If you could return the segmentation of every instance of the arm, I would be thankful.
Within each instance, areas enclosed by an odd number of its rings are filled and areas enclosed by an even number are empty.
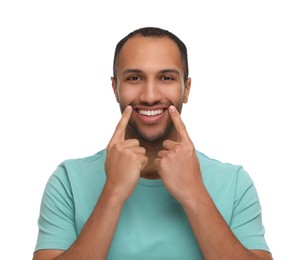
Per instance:
[[[147,161],[145,154],[145,149],[139,146],[139,141],[132,139],[128,140],[124,140],[125,132],[132,110],[129,106],[125,111],[107,147],[107,157],[105,163],[105,170],[107,175],[107,179],[101,195],[93,211],[78,237],[69,249],[65,251],[57,250],[42,250],[35,252],[33,260],[58,259],[56,260],[65,259],[105,259],[108,253],[124,203],[133,191],[139,179],[140,173]]]
[[[201,188],[197,194],[192,194],[195,196],[181,202],[183,206],[188,218],[196,238],[206,259],[272,259],[271,254],[265,251],[259,250],[253,250],[251,251],[245,248],[238,240],[227,225],[225,221],[217,209],[204,186],[202,184]]]
[[[40,250],[35,253],[33,258],[34,260],[57,259],[57,260],[62,259],[105,259],[106,255],[108,251],[116,228],[121,211],[123,203],[122,201],[117,199],[117,196],[110,194],[111,189],[109,187],[105,186],[103,191],[93,211],[77,239],[69,249],[65,251],[59,250]]]
[[[272,259],[270,254],[266,252],[258,250],[252,251],[246,249],[234,235],[217,209],[207,191],[203,183],[198,159],[194,148],[179,114],[174,107],[170,107],[169,112],[175,126],[178,136],[177,142],[166,140],[163,145],[163,150],[159,151],[158,156],[155,162],[156,167],[167,189],[181,204],[185,211],[199,246],[205,259]],[[183,172],[187,174],[180,174]]]

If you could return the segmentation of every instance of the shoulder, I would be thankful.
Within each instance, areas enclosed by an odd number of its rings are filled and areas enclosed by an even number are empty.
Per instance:
[[[237,193],[243,193],[249,188],[253,186],[253,182],[250,176],[247,172],[242,165],[235,164],[223,162],[219,160],[211,158],[208,156],[198,151],[197,150],[197,155],[199,159],[203,178],[205,184],[208,190],[212,193],[221,194],[225,193],[229,193],[233,196],[237,195]]]
[[[104,164],[106,156],[106,149],[100,151],[93,155],[85,157],[65,160],[58,165],[56,170],[51,175],[48,183],[52,184],[56,183],[57,185],[58,183],[69,186],[75,183],[86,182],[92,182],[100,176],[105,176]]]
[[[101,165],[105,161],[106,155],[106,149],[102,150],[93,155],[85,157],[72,159],[68,159],[59,164],[59,167],[62,167],[68,169],[74,167],[88,167]]]
[[[237,178],[239,174],[243,176],[241,177],[249,177],[247,173],[244,169],[242,165],[229,163],[227,162],[223,162],[219,160],[210,157],[201,152],[197,151],[196,150],[198,158],[200,162],[201,169],[204,175],[208,175],[205,177],[214,177],[212,176],[219,178],[223,177],[224,178]]]
[[[106,151],[105,149],[100,151],[93,155],[81,158],[67,159],[60,163],[54,173],[54,175],[61,175],[63,172],[67,174],[72,174],[84,171],[85,172],[91,172],[95,170],[98,172],[100,169],[104,168],[104,164],[106,156]]]

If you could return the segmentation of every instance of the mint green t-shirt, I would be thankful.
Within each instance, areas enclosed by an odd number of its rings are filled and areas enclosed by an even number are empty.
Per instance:
[[[181,205],[168,192],[160,179],[152,180],[140,178],[135,190],[124,205],[120,218],[108,255],[107,260],[113,259],[130,260],[139,259],[161,259],[165,260],[186,259],[203,259],[198,245],[193,234],[187,218]],[[104,166],[107,151],[103,150],[87,158],[68,160],[64,161],[51,176],[46,186],[42,200],[38,223],[39,227],[38,238],[35,250],[48,249],[67,250],[76,239],[94,208],[104,186],[106,178]],[[261,216],[261,208],[256,190],[251,179],[241,166],[224,163],[211,159],[197,151],[200,162],[204,183],[217,208],[235,235],[244,246],[249,249],[257,249],[270,251],[264,238],[264,229]]]

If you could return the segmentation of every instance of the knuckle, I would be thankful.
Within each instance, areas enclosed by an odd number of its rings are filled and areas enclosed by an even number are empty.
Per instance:
[[[120,121],[117,126],[117,131],[121,131],[120,132],[124,131],[125,126],[122,121]]]
[[[146,154],[146,149],[144,147],[140,147],[140,150],[141,154]]]
[[[107,151],[111,151],[115,145],[116,144],[111,141],[107,146]]]
[[[177,129],[181,131],[186,129],[186,127],[184,123],[183,122],[179,122],[177,125]]]
[[[112,146],[112,145],[113,144],[109,143],[106,148],[108,150],[110,150]]]
[[[138,139],[133,139],[135,147],[136,146],[140,146],[140,143]]]
[[[123,142],[117,142],[119,143],[115,143],[112,147],[112,149],[113,149],[118,152],[121,153],[126,152],[127,149],[124,149],[123,144]]]

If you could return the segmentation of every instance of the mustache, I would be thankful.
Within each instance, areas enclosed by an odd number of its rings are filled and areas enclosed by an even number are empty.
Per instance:
[[[136,106],[145,106],[149,107],[160,106],[164,106],[168,107],[175,104],[173,104],[173,103],[169,101],[163,102],[158,101],[156,102],[149,103],[147,102],[131,102],[129,105],[133,107]]]

